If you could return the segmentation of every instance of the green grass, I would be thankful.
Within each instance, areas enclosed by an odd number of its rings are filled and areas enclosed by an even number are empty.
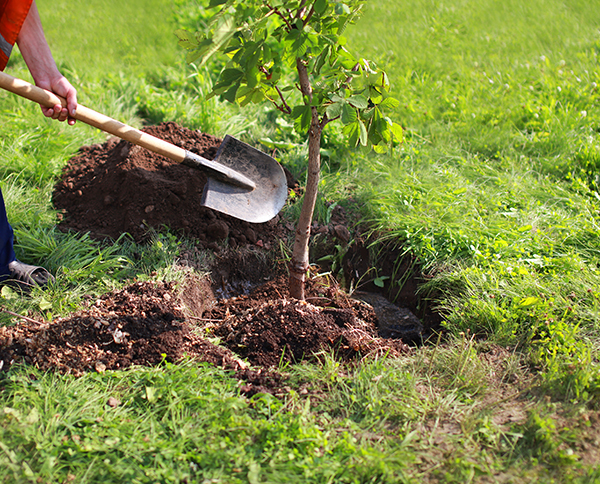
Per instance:
[[[406,126],[407,142],[390,156],[363,155],[346,168],[346,183],[356,187],[366,208],[365,215],[388,240],[417,258],[422,268],[432,276],[422,292],[436,295],[436,301],[446,316],[445,326],[451,333],[468,330],[504,344],[529,345],[541,331],[549,341],[565,335],[564,341],[553,348],[552,364],[583,364],[596,376],[596,358],[583,355],[597,345],[599,263],[598,126],[598,34],[594,27],[600,17],[600,8],[586,4],[545,1],[526,2],[454,2],[445,5],[424,1],[405,5],[369,4],[362,24],[355,28],[354,42],[365,56],[377,59],[387,70],[401,103],[395,115]]]
[[[5,482],[599,482],[595,450],[599,385],[600,290],[599,255],[600,228],[598,68],[600,6],[594,2],[546,0],[496,2],[457,0],[442,3],[422,0],[411,2],[369,2],[363,20],[349,32],[349,48],[385,67],[400,105],[393,117],[405,127],[405,142],[388,155],[348,151],[335,125],[325,132],[323,197],[344,204],[349,196],[359,201],[378,238],[373,252],[394,248],[412,256],[429,277],[418,293],[444,312],[443,338],[396,360],[382,359],[347,368],[325,354],[321,363],[284,368],[291,394],[281,401],[264,395],[246,399],[225,371],[188,363],[72,377],[20,367],[3,374],[0,384],[0,479]],[[172,32],[176,27],[200,28],[203,15],[193,1],[37,1],[56,61],[78,87],[82,104],[135,126],[172,121],[219,136],[228,133],[253,141],[267,138],[290,146],[277,155],[295,174],[303,176],[305,148],[290,126],[264,106],[241,109],[205,100],[217,63],[200,69],[185,64]],[[36,105],[0,92],[0,179],[21,260],[44,264],[57,273],[57,284],[26,299],[5,288],[0,294],[2,308],[50,319],[79,309],[84,296],[99,295],[137,279],[182,277],[174,262],[188,243],[168,233],[156,234],[150,244],[141,247],[125,237],[111,244],[56,230],[56,215],[50,202],[53,185],[66,161],[83,145],[105,140],[105,134],[79,123],[74,128],[44,119]],[[31,79],[17,51],[8,68],[10,75]],[[317,208],[321,220],[331,216],[322,199]],[[15,319],[2,313],[2,324],[15,324]],[[111,396],[121,401],[114,409],[106,404]]]

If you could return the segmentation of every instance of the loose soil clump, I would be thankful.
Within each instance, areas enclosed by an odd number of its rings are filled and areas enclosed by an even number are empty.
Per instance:
[[[218,248],[218,243],[228,241],[231,246],[256,245],[269,249],[289,232],[289,228],[278,224],[278,218],[264,224],[251,224],[214,211],[201,205],[202,193],[208,177],[201,171],[191,168],[118,138],[110,138],[107,142],[81,148],[78,154],[67,163],[53,193],[53,203],[61,212],[60,228],[90,233],[92,237],[116,239],[126,232],[139,242],[144,242],[153,230],[161,230],[167,227],[194,240],[199,247]],[[222,140],[213,136],[188,129],[171,122],[145,128],[143,131],[209,159],[213,159]]]

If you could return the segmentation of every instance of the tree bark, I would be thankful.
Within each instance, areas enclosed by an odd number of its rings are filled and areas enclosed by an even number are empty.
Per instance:
[[[311,107],[311,123],[308,134],[309,142],[307,179],[304,197],[299,220],[296,229],[290,268],[289,290],[290,296],[297,299],[304,300],[305,296],[304,292],[306,276],[309,266],[309,242],[313,215],[317,197],[320,172],[320,149],[322,129],[316,107]],[[298,58],[297,65],[302,93],[310,103],[312,99],[312,91],[306,65]]]

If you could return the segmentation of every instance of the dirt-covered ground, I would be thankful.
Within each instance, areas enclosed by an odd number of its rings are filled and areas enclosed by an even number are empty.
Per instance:
[[[126,231],[137,241],[144,241],[149,228],[160,229],[165,226],[195,240],[199,247],[217,248],[219,242],[227,240],[230,246],[253,244],[269,249],[279,239],[285,237],[290,228],[278,223],[278,218],[264,224],[250,224],[201,206],[201,197],[207,178],[202,171],[176,163],[162,156],[117,138],[111,138],[105,144],[82,147],[77,155],[70,160],[53,194],[53,203],[62,213],[61,227],[89,233],[96,238],[108,237],[116,239]],[[148,133],[209,159],[213,159],[222,140],[213,136],[184,128],[174,123],[165,123],[144,129]]]
[[[294,228],[277,217],[266,224],[249,224],[200,206],[200,199],[206,179],[205,174],[114,138],[101,145],[85,147],[69,162],[55,189],[53,201],[62,214],[61,229],[89,232],[96,238],[117,238],[126,231],[139,242],[144,242],[150,229],[159,230],[165,226],[193,240],[197,249],[214,250],[216,257],[210,276],[202,278],[190,266],[185,283],[135,282],[125,288],[88,301],[87,307],[68,317],[49,322],[21,319],[13,326],[0,328],[0,365],[5,370],[17,361],[79,375],[88,371],[100,372],[137,365],[156,365],[163,360],[176,361],[186,356],[232,370],[243,383],[243,391],[250,395],[259,391],[277,392],[280,384],[276,369],[279,364],[318,357],[321,352],[334,352],[338,358],[347,361],[384,354],[397,355],[426,336],[428,327],[408,309],[391,304],[382,295],[366,292],[352,298],[329,277],[312,279],[308,285],[306,302],[289,298],[285,265],[274,263],[270,255],[280,240],[288,240]],[[221,141],[212,136],[182,128],[172,122],[145,129],[149,133],[212,159]],[[313,226],[313,232],[321,243],[321,252],[340,243],[347,243],[354,228],[342,210],[336,210],[329,226]],[[349,251],[346,265],[358,274],[359,266],[368,264],[359,245]],[[289,175],[289,185],[296,183]],[[410,301],[409,294],[400,297]]]

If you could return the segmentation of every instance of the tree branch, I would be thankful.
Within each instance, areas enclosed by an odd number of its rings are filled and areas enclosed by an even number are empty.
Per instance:
[[[287,114],[291,114],[292,110],[287,103],[284,97],[282,92],[279,88],[278,86],[274,86],[278,93],[282,102],[282,107],[286,109],[285,110],[281,108],[279,109],[283,112]]]
[[[273,99],[267,96],[275,106],[277,109],[286,114],[291,114],[292,110],[287,103],[282,92],[278,86],[274,84],[273,88],[277,91],[281,101],[281,106]],[[257,67],[266,77],[268,81],[272,74],[262,65]]]
[[[22,319],[27,322],[32,323],[39,325],[44,325],[47,323],[41,322],[36,320],[20,314],[11,311],[0,307],[0,311],[15,317]]]
[[[320,124],[322,129],[324,129],[327,124],[340,118],[340,116],[338,116],[334,118],[329,119],[326,114],[325,114]]]
[[[304,20],[302,24],[306,26],[309,23],[311,19],[314,14],[314,3],[312,7],[311,5],[311,8],[308,14]]]
[[[295,17],[297,19],[301,19],[304,14],[306,9],[305,8],[306,0],[302,0],[298,8],[297,13]],[[303,24],[306,25],[306,23]]]
[[[264,4],[270,9],[284,21],[288,29],[290,30],[292,29],[292,25],[290,23],[288,18],[276,8],[271,6],[268,2]]]

